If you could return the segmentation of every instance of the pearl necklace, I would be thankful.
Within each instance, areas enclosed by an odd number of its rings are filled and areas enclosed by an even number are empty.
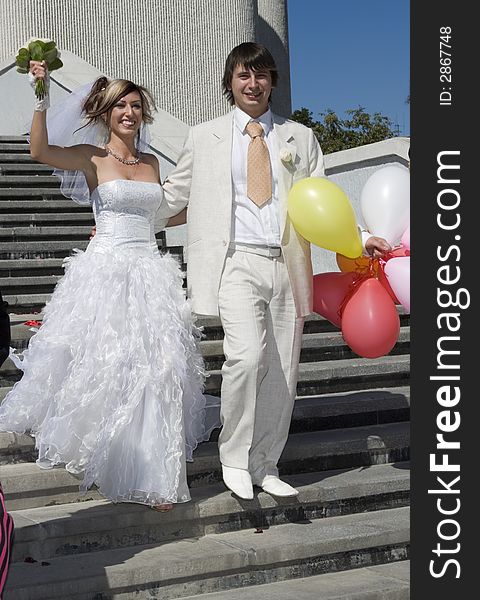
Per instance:
[[[140,159],[138,156],[134,159],[130,160],[125,159],[117,155],[107,146],[105,146],[105,151],[114,158],[122,163],[126,165],[138,165],[140,161]]]

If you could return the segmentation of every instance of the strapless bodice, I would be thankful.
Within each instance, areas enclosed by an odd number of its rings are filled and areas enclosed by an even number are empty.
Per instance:
[[[96,224],[96,234],[90,245],[94,249],[99,250],[103,248],[119,248],[145,250],[157,252],[157,246],[154,233],[154,222],[156,214],[163,198],[163,191],[161,185],[157,183],[118,179],[102,183],[91,193],[92,206]]]

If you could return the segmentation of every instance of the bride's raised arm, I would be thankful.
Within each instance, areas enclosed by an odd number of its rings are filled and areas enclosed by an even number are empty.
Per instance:
[[[49,106],[49,89],[50,79],[44,62],[34,61],[30,61],[30,73],[29,78],[33,88],[37,80],[43,80],[45,83],[46,94],[44,98],[36,101],[30,134],[30,155],[35,160],[59,169],[78,171],[82,171],[86,174],[94,168],[90,160],[93,149],[87,145],[79,145],[68,147],[62,147],[49,144],[46,117],[46,112]]]

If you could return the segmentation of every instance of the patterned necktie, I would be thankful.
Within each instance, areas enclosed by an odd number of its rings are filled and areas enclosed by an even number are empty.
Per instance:
[[[272,195],[272,178],[269,151],[266,143],[263,137],[264,132],[260,123],[251,121],[246,127],[246,131],[251,138],[248,148],[247,159],[247,195],[256,205],[260,207],[268,201]]]

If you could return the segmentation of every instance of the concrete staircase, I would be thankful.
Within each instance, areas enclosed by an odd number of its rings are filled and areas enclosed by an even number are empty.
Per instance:
[[[193,500],[163,515],[134,504],[110,505],[93,488],[84,496],[78,495],[78,480],[63,469],[41,470],[34,464],[35,450],[31,437],[0,433],[0,476],[6,496],[7,507],[15,519],[16,531],[13,559],[5,596],[9,600],[128,600],[133,599],[260,600],[300,598],[334,600],[401,600],[409,598],[409,314],[401,313],[401,334],[392,354],[372,361],[354,356],[335,327],[319,316],[308,319],[305,326],[297,396],[289,439],[279,466],[283,477],[301,491],[297,498],[275,499],[260,491],[252,502],[237,499],[222,485],[215,431],[210,441],[199,446],[187,472]],[[33,333],[25,321],[41,319],[41,309],[62,272],[61,261],[74,248],[85,248],[93,220],[89,209],[62,198],[50,168],[31,162],[24,138],[0,138],[0,289],[10,305],[13,345],[23,349]],[[220,395],[223,332],[217,319],[203,319],[205,338],[200,345],[208,368],[207,392]],[[20,375],[9,359],[0,370],[0,401]]]

